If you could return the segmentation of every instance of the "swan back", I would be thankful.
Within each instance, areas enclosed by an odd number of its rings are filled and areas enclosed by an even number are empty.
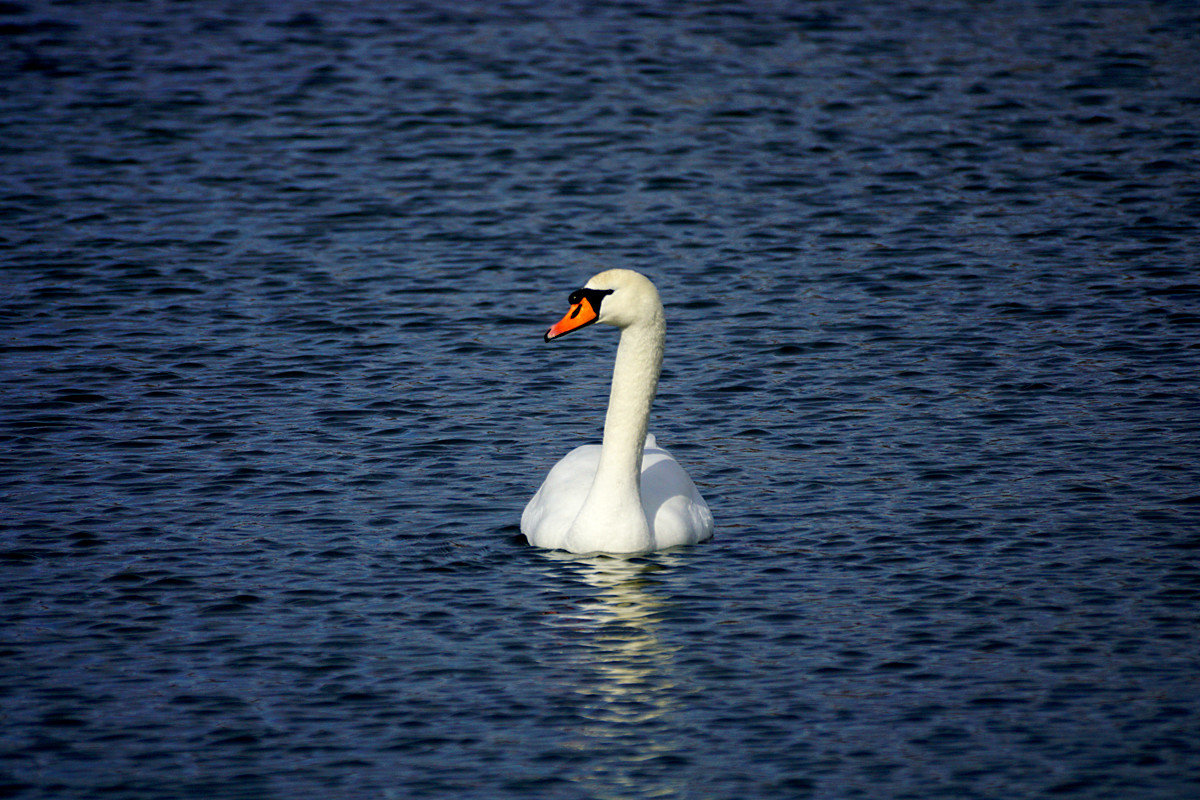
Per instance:
[[[711,537],[714,525],[710,509],[686,472],[668,451],[658,446],[654,434],[648,434],[645,441],[639,484],[640,511],[648,527],[648,541],[625,541],[622,549],[615,545],[630,538],[611,516],[599,517],[596,533],[583,538],[577,530],[568,544],[568,534],[587,500],[600,459],[601,446],[593,444],[576,447],[555,464],[523,512],[520,527],[530,544],[549,549],[565,549],[574,552],[645,552],[704,541]]]

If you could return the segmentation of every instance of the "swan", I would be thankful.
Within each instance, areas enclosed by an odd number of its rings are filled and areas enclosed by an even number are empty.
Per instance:
[[[597,322],[621,329],[601,445],[581,445],[567,454],[552,468],[522,514],[520,529],[531,545],[582,554],[635,554],[704,541],[713,535],[713,519],[709,508],[685,470],[647,431],[649,414],[660,374],[665,336],[664,312],[657,289],[648,278],[632,270],[617,269],[600,272],[569,296],[570,310],[543,336],[546,342]]]

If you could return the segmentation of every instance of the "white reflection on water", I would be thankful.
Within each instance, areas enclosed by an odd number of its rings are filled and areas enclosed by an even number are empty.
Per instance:
[[[575,779],[586,785],[595,798],[676,795],[682,787],[670,777],[675,771],[663,761],[683,763],[687,760],[671,732],[673,728],[664,718],[680,708],[682,700],[674,662],[675,647],[664,643],[656,629],[660,614],[671,605],[656,593],[654,574],[671,568],[678,560],[669,554],[657,554],[651,559],[633,560],[609,557],[567,557],[560,554],[549,557],[569,559],[576,577],[596,592],[580,602],[569,619],[559,619],[556,624],[569,626],[573,632],[570,653],[579,680],[569,688],[583,700],[578,709],[578,724],[567,733],[564,748],[587,754]]]

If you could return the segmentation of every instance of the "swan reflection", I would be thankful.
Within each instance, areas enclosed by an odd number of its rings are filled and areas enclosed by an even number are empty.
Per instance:
[[[596,592],[578,603],[569,617],[560,617],[556,623],[573,629],[571,645],[567,649],[576,665],[578,680],[569,688],[581,701],[577,706],[578,722],[562,744],[568,749],[587,753],[589,757],[580,761],[581,773],[575,778],[587,784],[596,797],[624,797],[636,788],[636,794],[672,794],[677,788],[647,761],[681,758],[669,721],[662,719],[680,707],[681,691],[674,674],[674,655],[678,648],[663,642],[657,629],[662,615],[672,604],[655,593],[654,574],[674,565],[677,559],[668,554],[657,554],[651,559],[630,560],[603,556],[584,558],[547,554],[551,558],[565,558],[577,578]]]

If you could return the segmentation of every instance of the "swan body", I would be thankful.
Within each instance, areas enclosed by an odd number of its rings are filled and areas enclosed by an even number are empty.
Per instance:
[[[595,322],[613,325],[621,329],[602,444],[576,447],[554,466],[522,514],[521,530],[531,545],[580,553],[640,553],[708,540],[713,533],[712,513],[684,469],[647,431],[649,414],[661,368],[665,330],[663,310],[656,288],[646,277],[629,270],[610,270],[596,275],[570,297],[570,311],[545,334],[546,341]]]

